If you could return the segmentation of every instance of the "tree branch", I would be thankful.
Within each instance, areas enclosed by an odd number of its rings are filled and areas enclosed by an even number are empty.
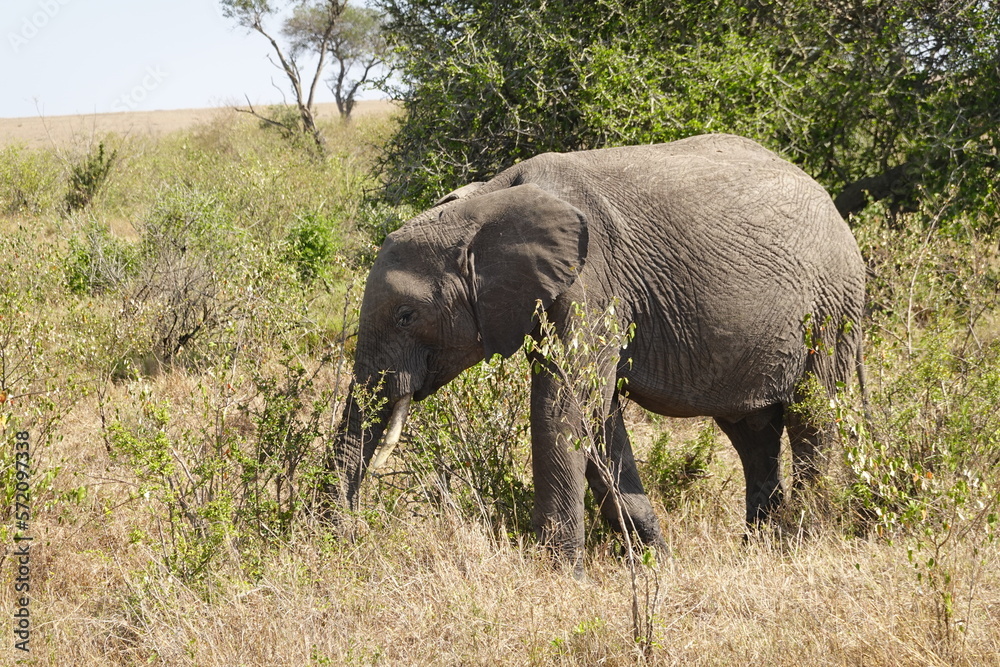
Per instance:
[[[267,117],[261,114],[254,109],[253,106],[248,97],[246,97],[248,109],[242,109],[238,107],[234,107],[234,110],[241,113],[246,113],[268,124],[279,128],[287,132],[293,132],[295,128],[291,128],[280,122]]]

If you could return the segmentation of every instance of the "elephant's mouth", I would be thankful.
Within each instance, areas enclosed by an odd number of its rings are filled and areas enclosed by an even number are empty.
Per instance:
[[[447,373],[440,371],[430,371],[423,385],[413,393],[414,400],[420,401],[430,396],[443,387],[456,377],[460,373]]]
[[[421,401],[430,396],[452,379],[440,370],[434,367],[434,359],[433,355],[428,355],[427,364],[427,372],[421,386],[413,392],[413,399],[416,401]]]
[[[428,370],[423,383],[413,394],[414,400],[420,401],[433,394],[460,375],[465,369],[469,368],[482,361],[484,357],[482,346],[477,343],[476,345],[441,349],[432,351],[428,356],[427,365]]]
[[[420,388],[413,393],[413,400],[420,401],[430,396],[447,383],[451,379],[443,379],[439,373],[433,372],[429,374],[427,379]]]

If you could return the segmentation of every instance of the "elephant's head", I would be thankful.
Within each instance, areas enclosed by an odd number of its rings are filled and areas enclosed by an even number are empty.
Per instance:
[[[586,258],[588,243],[587,220],[579,210],[531,183],[479,195],[467,186],[442,199],[442,203],[406,223],[386,239],[369,274],[361,308],[353,381],[329,463],[338,479],[339,503],[356,509],[358,488],[384,433],[385,441],[376,464],[387,457],[400,435],[411,399],[420,401],[476,363],[497,353],[508,357],[521,347],[525,336],[533,330],[537,301],[547,307],[574,282]]]

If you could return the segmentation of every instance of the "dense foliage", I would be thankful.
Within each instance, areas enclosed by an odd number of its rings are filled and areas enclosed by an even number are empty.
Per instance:
[[[869,199],[889,199],[895,210],[915,208],[918,200],[936,196],[969,210],[996,211],[997,124],[1000,119],[1000,8],[996,3],[869,0],[723,0],[714,3],[638,0],[493,2],[482,0],[382,0],[379,4],[388,16],[387,35],[398,59],[399,85],[391,92],[405,104],[406,118],[389,146],[384,165],[389,196],[423,204],[456,185],[488,178],[500,169],[538,153],[671,140],[698,133],[726,131],[749,136],[791,158],[830,188],[843,212],[858,212]]]

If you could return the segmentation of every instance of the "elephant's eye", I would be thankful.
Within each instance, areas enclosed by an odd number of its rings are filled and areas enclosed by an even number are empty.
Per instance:
[[[401,306],[397,308],[395,315],[396,317],[396,325],[400,327],[406,327],[412,324],[417,318],[417,313],[413,308],[406,306]]]

